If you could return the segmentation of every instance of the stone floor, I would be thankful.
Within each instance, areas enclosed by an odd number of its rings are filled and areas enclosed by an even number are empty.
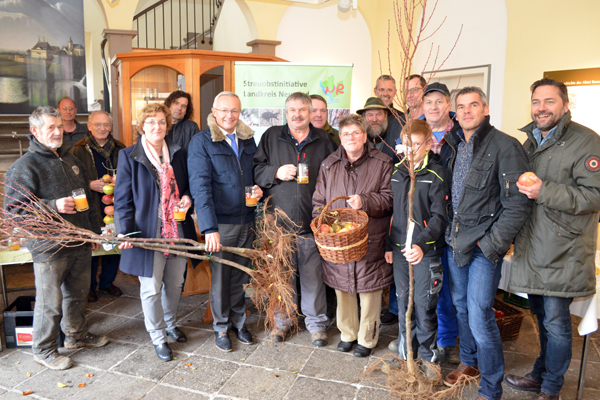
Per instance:
[[[100,301],[89,305],[87,313],[90,330],[97,334],[108,335],[112,342],[101,349],[59,350],[71,357],[76,365],[66,371],[52,371],[34,363],[30,348],[6,349],[0,353],[0,400],[23,398],[22,391],[34,391],[29,397],[39,399],[171,399],[254,399],[259,400],[382,399],[389,398],[389,392],[361,375],[369,365],[388,352],[387,346],[397,332],[397,325],[383,327],[377,348],[369,359],[361,359],[335,351],[340,335],[333,322],[329,328],[329,345],[318,349],[311,345],[308,332],[303,330],[283,344],[275,344],[267,338],[255,309],[249,317],[248,327],[257,339],[255,345],[247,346],[233,341],[234,352],[224,353],[215,348],[211,325],[202,323],[208,298],[206,294],[182,298],[178,314],[179,325],[189,338],[188,343],[171,343],[177,359],[166,363],[158,360],[144,326],[136,278],[119,273],[116,283],[125,293],[118,300],[100,292]],[[536,327],[530,314],[525,316],[518,340],[504,343],[506,373],[526,374],[539,350]],[[584,400],[600,400],[600,335],[596,332],[592,337]],[[562,394],[562,399],[575,399],[583,339],[576,334],[574,339],[573,358]],[[535,400],[535,394],[515,391],[504,384],[504,400]],[[466,390],[462,398],[468,400],[476,399],[476,386]],[[10,293],[10,300],[22,295],[32,295],[31,292]],[[450,365],[442,365],[444,374],[450,371]],[[577,326],[580,319],[573,317],[573,327]]]

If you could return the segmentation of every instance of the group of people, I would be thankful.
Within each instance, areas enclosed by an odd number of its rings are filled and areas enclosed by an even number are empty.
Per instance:
[[[444,83],[428,83],[419,74],[406,77],[407,116],[393,106],[397,92],[395,79],[386,74],[377,79],[374,94],[357,113],[341,117],[338,132],[327,122],[327,104],[323,96],[294,93],[285,102],[286,125],[269,127],[257,144],[252,130],[240,120],[242,104],[235,92],[218,93],[203,132],[191,120],[191,98],[184,92],[174,92],[164,104],[148,104],[137,118],[138,142],[127,149],[110,135],[110,116],[100,111],[90,114],[89,130],[70,150],[62,143],[66,120],[52,107],[39,107],[30,118],[32,136],[29,152],[13,165],[7,175],[75,225],[99,232],[102,213],[99,206],[77,213],[70,191],[80,186],[95,204],[99,176],[106,170],[117,169],[114,216],[117,232],[136,238],[197,238],[191,213],[196,212],[199,230],[205,237],[206,249],[221,258],[249,266],[249,260],[222,251],[222,246],[253,247],[255,210],[246,204],[246,196],[271,198],[269,206],[281,208],[292,221],[298,238],[292,257],[297,301],[314,346],[326,346],[328,323],[326,286],[336,291],[336,324],[342,335],[337,350],[367,358],[377,344],[381,324],[399,322],[398,340],[391,345],[401,359],[409,356],[404,315],[408,304],[409,263],[414,267],[415,290],[412,329],[412,356],[422,358],[423,373],[431,378],[442,356],[459,364],[442,382],[453,387],[463,375],[481,378],[478,400],[500,400],[503,380],[516,389],[539,392],[539,400],[557,400],[571,359],[572,332],[569,306],[573,298],[595,293],[594,265],[600,196],[600,139],[595,132],[571,120],[567,87],[561,82],[544,78],[531,85],[531,123],[522,130],[528,135],[525,144],[491,126],[487,97],[479,87],[464,87],[452,98]],[[66,247],[39,255],[40,244],[28,243],[35,259],[36,293],[33,348],[36,361],[52,369],[69,368],[71,361],[56,351],[60,316],[67,347],[103,346],[108,339],[86,332],[84,313],[93,246]],[[176,326],[176,312],[183,285],[187,258],[133,246],[133,241],[122,243],[120,260],[102,262],[139,277],[145,324],[160,360],[172,360],[167,338],[186,342],[186,334]],[[532,311],[538,318],[541,352],[531,372],[525,376],[504,375],[504,362],[500,335],[492,308],[501,275],[503,257],[514,242],[510,290],[528,293]],[[361,260],[342,265],[322,260],[309,225],[321,207],[340,195],[349,199],[334,202],[332,208],[350,207],[368,214],[368,252]],[[211,307],[216,346],[223,351],[232,351],[231,332],[242,345],[255,343],[246,326],[246,304],[244,287],[250,277],[240,270],[211,260]],[[291,336],[291,320],[281,313],[270,337],[282,342]],[[411,186],[411,167],[415,177],[412,220],[409,215],[407,194]],[[381,315],[382,292],[390,286],[390,309]],[[536,173],[529,187],[517,182],[526,170]],[[298,180],[299,168],[307,168],[308,182]],[[7,192],[16,200],[27,201],[7,185]],[[185,212],[185,218],[175,218],[174,209]],[[100,288],[104,288],[112,274],[105,280],[100,276]]]

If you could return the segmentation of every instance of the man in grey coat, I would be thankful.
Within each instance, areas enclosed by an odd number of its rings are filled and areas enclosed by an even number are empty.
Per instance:
[[[532,213],[516,239],[509,287],[512,291],[528,293],[532,314],[537,315],[541,352],[530,373],[524,376],[506,375],[506,381],[509,386],[520,390],[540,392],[538,400],[557,400],[564,381],[564,376],[570,364],[572,349],[572,326],[569,308],[573,298],[595,294],[595,263],[596,243],[600,205],[600,137],[593,131],[571,120],[567,87],[561,82],[545,78],[534,83],[531,87],[531,114],[533,122],[522,129],[529,136],[524,146],[529,159],[530,168],[536,175],[526,184],[518,184],[519,191],[535,201]]]
[[[61,370],[69,368],[72,364],[71,359],[57,352],[58,344],[59,326],[66,335],[65,349],[105,346],[109,339],[88,333],[84,316],[91,277],[91,260],[92,250],[98,250],[100,244],[87,244],[79,242],[70,242],[65,245],[51,240],[29,240],[26,245],[33,256],[36,293],[33,324],[33,346],[34,360],[50,369]],[[51,107],[38,107],[29,118],[30,130],[33,135],[28,152],[14,163],[6,174],[6,206],[9,211],[26,217],[28,213],[23,207],[32,202],[25,190],[36,196],[40,203],[75,226],[100,233],[100,227],[88,183],[88,174],[83,164],[65,148],[61,147],[63,143],[63,125],[61,116],[57,110]],[[84,189],[90,207],[82,212],[77,210],[72,194],[74,189]]]

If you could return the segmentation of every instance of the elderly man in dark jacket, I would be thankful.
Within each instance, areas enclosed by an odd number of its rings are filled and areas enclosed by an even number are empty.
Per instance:
[[[34,260],[36,295],[33,325],[33,349],[35,361],[53,370],[68,369],[72,364],[70,358],[59,354],[57,341],[60,327],[66,336],[65,345],[67,349],[104,346],[109,339],[88,333],[84,315],[90,280],[90,269],[92,249],[97,250],[100,246],[74,242],[67,246],[50,241],[34,240],[25,243]],[[16,161],[6,174],[6,207],[13,212],[26,215],[26,211],[18,207],[31,201],[25,196],[24,189],[34,195],[47,207],[75,226],[100,233],[94,202],[89,189],[86,169],[78,159],[68,152],[68,148],[61,148],[63,131],[62,119],[58,111],[51,107],[38,107],[30,117],[31,142],[27,153]],[[86,211],[77,212],[72,194],[75,189],[84,189],[90,206]]]
[[[528,169],[526,154],[518,141],[494,128],[489,122],[489,111],[486,95],[477,87],[465,87],[458,92],[456,99],[457,118],[461,127],[458,132],[449,132],[445,136],[447,151],[442,150],[443,165],[449,170],[452,178],[451,195],[453,211],[446,235],[451,297],[456,308],[460,340],[460,352],[461,364],[444,379],[446,386],[454,386],[462,375],[475,377],[482,376],[478,399],[497,400],[501,398],[504,361],[500,336],[492,306],[501,275],[502,260],[518,232],[525,222],[531,209],[531,201],[517,190],[516,183],[520,175]]]
[[[112,116],[104,111],[94,111],[89,115],[88,126],[89,130],[84,138],[78,142],[72,147],[71,151],[84,165],[88,173],[89,188],[93,194],[96,211],[101,226],[106,215],[102,201],[104,194],[103,188],[106,184],[101,178],[106,175],[114,176],[116,172],[118,156],[119,151],[126,147],[123,143],[113,138],[111,133],[112,127]],[[92,273],[90,290],[88,296],[88,302],[94,302],[98,300],[96,289],[104,291],[113,296],[122,296],[121,290],[113,284],[119,269],[120,256],[116,254],[102,255],[102,270],[98,282],[97,277],[100,257],[92,257]]]
[[[312,216],[312,198],[315,188],[318,172],[322,161],[334,151],[334,145],[325,131],[313,127],[310,123],[310,115],[312,108],[311,98],[306,94],[298,92],[288,96],[285,104],[287,124],[283,126],[273,126],[263,134],[254,158],[254,180],[264,191],[266,196],[273,196],[270,202],[271,206],[281,208],[296,225],[299,238],[298,247],[293,256],[293,263],[298,272],[295,278],[300,280],[301,294],[301,306],[308,331],[311,332],[311,340],[315,346],[324,346],[327,342],[326,328],[327,326],[325,286],[322,279],[321,260],[310,227]],[[308,184],[301,184],[296,181],[298,163],[308,164]],[[273,333],[273,338],[277,341],[283,341],[289,329],[289,321],[282,320],[278,330]]]
[[[595,293],[595,263],[596,243],[600,205],[600,140],[597,133],[571,120],[567,87],[561,82],[545,78],[532,84],[531,111],[533,122],[522,129],[529,136],[524,146],[527,153],[532,171],[536,174],[529,186],[518,184],[519,190],[535,202],[532,214],[515,240],[515,249],[510,280],[510,290],[528,293],[532,313],[537,316],[541,350],[531,372],[523,377],[507,374],[506,381],[509,386],[521,390],[541,392],[538,400],[558,400],[571,359],[572,349],[572,326],[569,307],[574,297],[590,296]]]
[[[208,117],[209,129],[201,132],[192,139],[188,159],[191,192],[194,198],[200,232],[205,235],[207,251],[217,252],[216,257],[229,260],[250,267],[251,261],[247,258],[220,251],[221,246],[251,248],[255,239],[254,228],[254,207],[246,205],[245,194],[245,187],[253,187],[256,202],[262,197],[262,190],[254,184],[253,173],[253,157],[256,150],[256,144],[253,137],[254,133],[247,125],[240,121],[241,103],[238,96],[231,92],[221,92],[214,100],[212,112]],[[220,350],[228,352],[232,350],[232,345],[228,335],[230,329],[235,333],[239,341],[244,344],[253,344],[252,334],[245,328],[246,314],[245,292],[242,286],[250,281],[248,274],[234,267],[211,261],[211,280],[210,305],[214,319],[215,343]]]

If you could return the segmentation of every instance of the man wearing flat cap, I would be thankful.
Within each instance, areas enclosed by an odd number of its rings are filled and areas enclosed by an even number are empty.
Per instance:
[[[383,152],[393,158],[393,162],[396,163],[400,161],[395,149],[402,127],[399,123],[395,124],[388,123],[388,108],[380,98],[376,97],[370,97],[366,102],[363,108],[356,111],[357,114],[362,115],[367,123],[367,129],[368,139],[373,146],[378,150]]]

